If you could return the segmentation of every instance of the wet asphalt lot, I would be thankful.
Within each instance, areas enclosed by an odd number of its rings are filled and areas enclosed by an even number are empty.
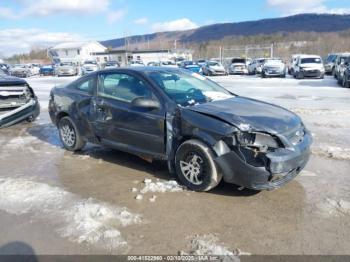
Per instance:
[[[350,254],[350,90],[337,87],[335,80],[329,77],[324,80],[265,79],[251,77],[228,76],[213,78],[234,93],[278,104],[298,113],[314,136],[313,154],[305,170],[293,181],[279,190],[267,192],[240,191],[233,185],[223,183],[209,193],[188,192],[173,184],[167,185],[167,181],[172,180],[164,164],[157,162],[151,164],[135,156],[112,150],[90,145],[82,153],[74,154],[62,149],[56,129],[50,122],[47,109],[49,91],[54,85],[69,82],[75,78],[35,77],[27,79],[38,95],[42,106],[41,118],[30,124],[20,124],[0,131],[0,254],[21,253],[50,254],[177,254],[181,251],[189,252],[201,247],[190,245],[193,239],[203,236],[214,236],[217,244],[231,250],[239,250],[253,254]],[[144,179],[149,179],[159,184],[162,191],[168,185],[166,192],[140,192],[145,186]],[[134,199],[140,193],[142,200]]]

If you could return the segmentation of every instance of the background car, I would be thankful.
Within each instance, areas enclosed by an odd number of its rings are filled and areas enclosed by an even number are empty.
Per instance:
[[[55,74],[55,70],[54,66],[50,64],[51,65],[45,65],[41,66],[40,71],[39,69],[39,74],[45,76],[53,76]]]
[[[105,69],[111,69],[120,67],[120,64],[116,61],[107,61],[104,66]]]
[[[198,59],[194,62],[197,64],[202,67],[203,66],[207,63],[207,60],[205,59]]]
[[[56,67],[56,71],[55,73],[58,77],[65,76],[74,76],[78,75],[78,69],[77,67],[74,63],[70,62],[62,62]]]
[[[256,74],[261,74],[262,70],[263,63],[265,62],[265,58],[256,58],[258,59],[254,59],[250,65],[248,67],[248,73],[253,75]]]
[[[348,58],[345,62],[346,67],[343,74],[341,85],[346,88],[350,88],[350,58]]]
[[[9,74],[10,65],[9,67],[9,65],[4,63],[0,63],[0,68],[4,73]]]
[[[188,65],[184,68],[195,73],[203,74],[202,73],[202,67],[196,64],[191,64],[193,65]]]
[[[0,128],[7,127],[20,122],[26,120],[30,122],[34,121],[40,113],[40,106],[37,98],[33,90],[25,80],[19,78],[6,75],[0,73]]]
[[[301,54],[295,54],[291,57],[288,67],[288,74],[294,76],[294,73],[295,69],[299,56],[303,55]]]
[[[298,59],[294,68],[294,77],[298,79],[309,78],[318,78],[323,79],[325,74],[325,70],[322,62],[322,58],[320,56],[314,55],[302,55],[298,57]]]
[[[142,61],[138,60],[134,60],[129,62],[129,67],[144,67],[145,65]]]
[[[286,77],[286,66],[284,62],[280,59],[275,59],[277,58],[273,59],[266,59],[264,65],[263,63],[262,73],[261,75],[263,78],[268,77]]]
[[[209,61],[202,67],[202,71],[204,75],[209,76],[215,76],[224,75],[228,75],[227,71],[226,70],[223,65],[219,62],[215,61]]]
[[[99,66],[96,61],[90,60],[86,60],[88,61],[85,61],[81,67],[81,74],[84,75],[94,72],[99,70]]]
[[[325,64],[324,65],[326,74],[330,74],[334,76],[335,74],[335,63],[337,58],[339,54],[337,53],[333,53],[335,54],[329,54],[325,60]]]
[[[22,77],[24,78],[32,76],[32,71],[29,65],[21,64],[14,64],[9,70],[9,74],[12,76],[18,77]]]
[[[247,59],[243,58],[233,58],[229,67],[229,74],[236,74],[243,75],[248,74],[247,61]]]
[[[342,80],[341,78],[342,76],[343,71],[344,73],[345,67],[344,69],[344,64],[348,57],[350,57],[350,53],[340,53],[342,54],[338,54],[336,58],[334,67],[334,72],[333,74],[334,78],[338,79],[339,84]]]

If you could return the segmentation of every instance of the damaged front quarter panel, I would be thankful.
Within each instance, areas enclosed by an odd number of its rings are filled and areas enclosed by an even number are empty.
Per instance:
[[[210,146],[216,155],[215,161],[221,172],[225,181],[240,186],[257,190],[270,190],[278,188],[290,181],[304,168],[309,159],[310,151],[310,146],[312,142],[311,134],[305,128],[301,123],[287,133],[281,133],[276,132],[272,134],[265,131],[258,131],[248,124],[243,122],[234,124],[227,122],[227,118],[223,119],[215,115],[209,114],[188,108],[180,109],[181,121],[180,128],[176,128],[181,135],[176,134],[172,125],[172,138],[178,138],[174,146],[178,146],[183,141],[189,138],[197,138]],[[296,141],[295,137],[302,134]]]

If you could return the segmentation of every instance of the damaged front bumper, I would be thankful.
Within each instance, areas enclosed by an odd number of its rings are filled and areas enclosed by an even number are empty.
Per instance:
[[[307,132],[302,142],[292,148],[281,148],[271,152],[269,152],[264,155],[266,160],[263,166],[255,166],[249,163],[235,152],[231,151],[216,158],[215,161],[222,173],[225,181],[239,186],[256,190],[271,190],[279,188],[293,179],[298,175],[308,162],[310,155],[310,148],[312,141],[311,133]]]
[[[28,119],[35,119],[40,113],[40,106],[38,101],[36,97],[31,99],[30,98],[29,102],[17,108],[11,110],[11,109],[4,111],[0,112],[0,128],[7,127]]]

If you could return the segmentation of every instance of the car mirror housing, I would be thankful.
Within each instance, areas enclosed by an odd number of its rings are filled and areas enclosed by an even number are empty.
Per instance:
[[[141,97],[137,97],[139,98],[135,98],[131,103],[133,107],[140,108],[148,109],[152,110],[161,108],[160,107],[160,103],[156,100],[151,98]]]

